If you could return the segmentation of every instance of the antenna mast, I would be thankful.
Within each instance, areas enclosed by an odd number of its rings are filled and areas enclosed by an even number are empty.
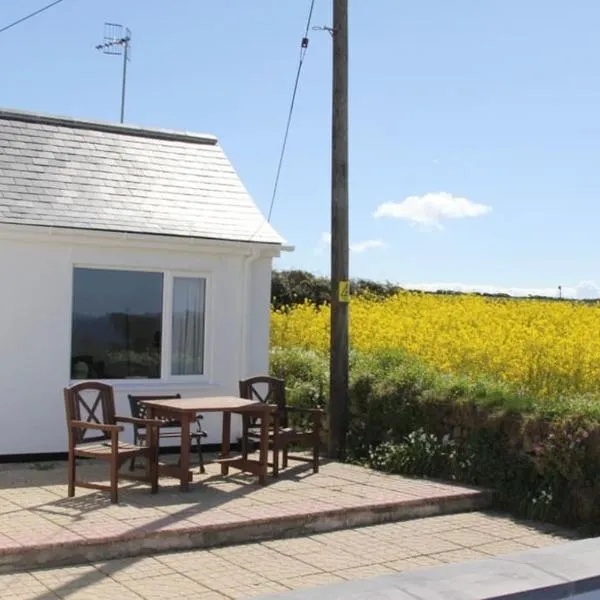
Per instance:
[[[126,91],[127,65],[130,58],[130,53],[131,31],[119,24],[109,23],[104,23],[104,43],[96,45],[96,49],[106,54],[115,55],[123,55],[123,65],[122,84],[121,103],[120,122],[124,123],[124,118]]]

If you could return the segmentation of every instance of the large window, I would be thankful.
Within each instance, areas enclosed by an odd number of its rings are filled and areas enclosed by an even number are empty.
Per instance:
[[[206,278],[172,276],[168,273],[87,268],[75,268],[73,282],[72,344],[71,355],[71,379],[115,379],[202,375],[204,371]]]

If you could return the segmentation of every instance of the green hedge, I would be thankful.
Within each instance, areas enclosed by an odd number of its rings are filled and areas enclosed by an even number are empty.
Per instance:
[[[272,275],[271,292],[273,307],[279,309],[296,304],[301,304],[308,301],[317,306],[330,302],[331,294],[331,283],[329,278],[314,275],[307,271],[295,270],[273,271]],[[351,290],[354,295],[367,294],[382,299],[398,293],[402,288],[388,282],[383,284],[374,281],[362,279],[351,279]]]
[[[330,302],[331,294],[331,283],[329,278],[318,276],[306,271],[298,270],[285,270],[281,271],[273,271],[271,289],[272,303],[275,309],[279,309],[308,301],[315,305],[319,306]],[[405,288],[389,282],[382,283],[365,279],[356,278],[351,280],[350,285],[352,294],[356,296],[367,295],[373,298],[384,299],[396,294]],[[469,295],[476,295],[485,297],[510,299],[512,301],[526,301],[530,299],[543,299],[544,301],[573,302],[572,299],[555,298],[533,295],[526,297],[512,297],[505,293],[494,293],[472,292]],[[423,294],[448,295],[462,295],[462,292],[447,290],[437,290],[435,291],[419,291]],[[588,300],[578,300],[575,302],[598,303],[598,298]]]
[[[518,515],[573,526],[584,526],[596,530],[600,525],[600,421],[597,402],[584,398],[546,403],[519,395],[509,388],[486,380],[474,381],[440,374],[398,351],[351,355],[350,422],[348,438],[349,460],[390,472],[441,478],[496,489],[498,506]],[[328,361],[326,356],[297,349],[273,349],[271,355],[271,371],[286,380],[290,402],[297,405],[326,407],[328,393]]]

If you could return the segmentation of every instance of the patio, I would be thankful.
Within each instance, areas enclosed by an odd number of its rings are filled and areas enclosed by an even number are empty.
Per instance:
[[[67,498],[66,462],[31,464],[3,464],[0,475],[0,571],[89,562],[151,554],[165,551],[215,547],[254,541],[293,537],[427,516],[462,512],[489,507],[492,497],[490,492],[460,486],[388,475],[351,465],[325,462],[317,475],[307,465],[293,466],[263,486],[257,485],[255,477],[232,472],[223,478],[218,464],[208,464],[206,475],[195,472],[189,493],[180,492],[178,480],[161,477],[159,494],[151,495],[147,486],[121,482],[120,504],[111,504],[107,493],[78,489],[76,498]],[[82,476],[98,481],[107,480],[107,465],[85,460],[78,469]]]
[[[169,553],[65,567],[32,570],[0,575],[0,596],[12,600],[92,600],[116,598],[124,600],[172,600],[185,598],[197,600],[232,600],[273,594],[352,580],[356,590],[370,578],[431,569],[446,564],[469,562],[546,547],[560,548],[575,537],[572,533],[530,522],[516,521],[505,515],[485,512],[471,512],[463,514],[447,515],[314,535],[307,537],[270,541],[216,549]],[[306,598],[337,597],[328,590],[310,589]],[[503,569],[518,584],[521,580],[513,576],[516,567]],[[482,578],[473,578],[470,583],[475,584]]]

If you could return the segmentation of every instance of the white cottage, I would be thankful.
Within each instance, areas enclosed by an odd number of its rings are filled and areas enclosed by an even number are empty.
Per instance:
[[[65,452],[66,432],[62,388],[80,379],[100,379],[115,385],[119,414],[129,414],[127,393],[180,393],[184,396],[235,394],[239,378],[268,371],[271,262],[283,249],[283,241],[258,210],[217,141],[211,136],[76,120],[15,111],[0,111],[0,428],[0,455]],[[204,421],[209,444],[220,441],[220,416],[207,414]],[[240,435],[234,426],[232,439]]]

